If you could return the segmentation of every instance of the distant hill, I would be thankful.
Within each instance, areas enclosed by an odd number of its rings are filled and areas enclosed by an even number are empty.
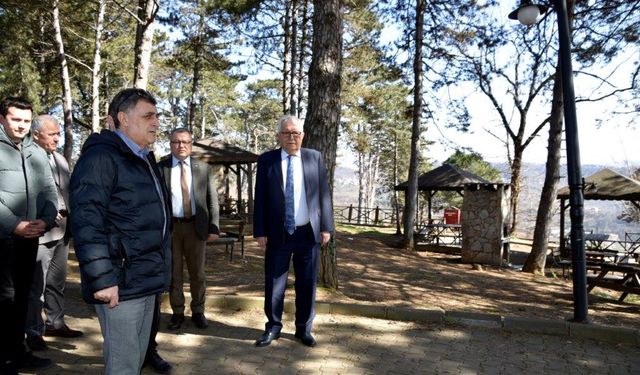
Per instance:
[[[603,233],[616,233],[622,240],[625,232],[634,233],[640,233],[640,224],[634,223],[626,223],[616,218],[623,209],[623,202],[613,201],[607,201],[585,200],[584,228],[586,232]],[[544,181],[545,171],[545,164],[524,163],[522,168],[523,188],[520,197],[519,212],[520,216],[518,231],[521,236],[532,238],[540,195]],[[338,206],[356,205],[358,196],[358,179],[356,170],[347,166],[337,166],[335,175],[334,203]],[[630,175],[626,169],[600,165],[582,165],[582,176],[589,176],[606,167],[617,171],[624,175]],[[510,182],[508,163],[493,163],[494,167],[502,172],[504,182]],[[551,235],[554,239],[559,237],[559,201],[557,201],[555,218]],[[380,197],[379,206],[390,207],[390,195]],[[566,186],[566,167],[562,165],[560,187]],[[566,230],[569,231],[569,212],[566,212],[567,226]]]

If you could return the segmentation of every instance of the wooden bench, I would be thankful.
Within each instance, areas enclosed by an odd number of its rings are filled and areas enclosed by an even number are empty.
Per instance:
[[[219,221],[221,235],[218,240],[211,242],[214,243],[224,243],[226,247],[226,251],[230,254],[230,261],[233,261],[234,243],[239,241],[241,249],[241,256],[244,260],[244,231],[245,223],[243,218],[220,218]]]

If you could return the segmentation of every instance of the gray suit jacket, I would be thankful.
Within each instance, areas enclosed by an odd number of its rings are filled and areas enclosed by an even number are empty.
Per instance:
[[[199,161],[192,157],[191,160],[192,185],[196,208],[195,215],[196,232],[200,240],[206,240],[209,234],[219,234],[219,207],[214,175],[210,166],[206,163]],[[170,154],[169,156],[160,161],[158,165],[169,192],[171,192],[171,178],[172,158]]]
[[[70,173],[69,166],[64,156],[59,153],[54,151],[52,154],[54,158],[56,166],[56,170],[53,176],[56,187],[58,202],[57,201],[58,213],[62,210],[68,210],[69,205],[69,189]],[[68,216],[64,216],[59,222],[42,236],[39,239],[39,243],[42,244],[60,240],[64,237],[67,232],[67,222]]]

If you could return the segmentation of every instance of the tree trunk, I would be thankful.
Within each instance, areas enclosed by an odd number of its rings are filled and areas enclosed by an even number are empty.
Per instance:
[[[560,60],[558,62],[554,79],[553,98],[550,119],[550,123],[545,178],[537,214],[532,249],[523,267],[523,272],[544,274],[547,254],[550,224],[553,218],[553,208],[557,197],[557,193],[560,176],[560,156],[562,138],[563,110],[562,84],[560,66]]]
[[[426,5],[425,0],[417,0],[416,7],[415,50],[413,66],[414,76],[414,95],[411,144],[411,152],[408,177],[408,184],[404,212],[404,244],[405,248],[414,249],[414,239],[413,239],[415,219],[417,208],[418,186],[417,182],[418,178],[418,159],[422,105],[422,54],[423,32],[423,21]]]
[[[309,75],[309,103],[304,127],[305,137],[305,147],[315,148],[322,153],[328,172],[330,190],[333,197],[333,182],[336,160],[337,139],[341,110],[340,104],[341,90],[342,53],[342,19],[341,0],[314,0],[312,60]],[[330,288],[338,289],[335,237],[334,235],[329,245],[322,248],[318,275],[320,284]]]
[[[59,16],[59,1],[55,0],[53,3],[52,15],[53,19],[54,37],[61,69],[61,78],[63,90],[64,131],[65,137],[65,141],[63,154],[67,161],[71,160],[73,149],[73,115],[72,100],[69,73],[64,48],[64,44],[62,39],[62,35]]]
[[[560,166],[564,104],[560,56],[558,56],[554,80],[553,97],[551,113],[545,179],[537,214],[532,250],[523,267],[523,272],[537,273],[544,274],[545,270],[550,226],[553,216],[553,207],[557,197],[558,186],[560,178]],[[574,15],[574,0],[567,0],[567,8],[569,27],[571,33]],[[561,238],[565,234],[561,233]]]
[[[283,29],[284,35],[283,67],[282,98],[283,113],[289,114],[292,113],[292,108],[290,108],[291,87],[290,85],[291,65],[291,50],[294,48],[291,43],[292,37],[291,37],[293,5],[293,0],[285,0],[285,13]]]
[[[138,0],[138,21],[136,29],[135,54],[134,67],[134,88],[146,89],[148,83],[148,79],[153,43],[153,38],[155,26],[155,18],[159,9],[160,4],[160,0]]]
[[[307,19],[308,15],[308,0],[303,0],[302,3],[301,32],[298,57],[297,90],[297,107],[296,111],[299,117],[302,113],[302,104],[304,101],[304,95],[305,83],[304,76],[305,68],[306,46],[308,35],[307,31],[308,29],[307,25],[308,21]]]
[[[46,41],[47,27],[48,23],[44,13],[40,13],[38,16],[38,40],[39,45],[37,53],[39,57],[38,60],[38,67],[42,88],[39,94],[40,104],[44,106],[43,111],[48,113],[49,107],[48,109],[45,104],[49,102],[48,98],[49,94],[50,84],[48,77],[49,77],[50,67],[45,58],[46,54],[45,47],[47,45]]]
[[[358,152],[357,159],[358,157],[358,201],[357,218],[356,222],[361,225],[362,211],[363,213],[364,204],[363,204],[365,197],[365,175],[364,156],[363,152]],[[358,131],[360,131],[360,125],[358,125]]]
[[[291,11],[291,25],[290,44],[291,48],[290,57],[289,96],[289,112],[297,116],[296,110],[297,108],[296,97],[297,99],[296,90],[296,74],[297,52],[298,42],[297,44],[298,21],[298,0],[292,0]]]
[[[518,209],[518,202],[521,191],[522,179],[521,175],[522,165],[522,160],[524,149],[521,141],[519,138],[514,141],[514,154],[511,166],[511,222],[510,234],[515,233],[517,228],[519,216],[517,211]],[[524,127],[520,127],[522,130]]]
[[[199,19],[198,27],[194,49],[193,74],[191,92],[189,102],[189,112],[187,118],[187,127],[192,133],[194,125],[197,107],[201,70],[202,49],[205,17],[203,13],[201,13]],[[204,12],[201,7],[199,12]]]
[[[98,14],[96,24],[95,40],[94,59],[92,74],[92,132],[99,132],[100,126],[100,79],[101,57],[102,34],[106,4],[106,0],[99,0],[98,7]]]

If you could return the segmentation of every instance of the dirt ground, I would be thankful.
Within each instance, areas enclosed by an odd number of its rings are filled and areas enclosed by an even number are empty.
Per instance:
[[[563,279],[561,270],[547,267],[547,276],[523,273],[513,268],[491,267],[483,266],[481,270],[476,270],[469,264],[461,263],[460,256],[430,252],[416,252],[399,249],[389,246],[397,240],[393,234],[382,234],[377,231],[351,227],[342,227],[337,234],[337,254],[339,286],[337,292],[319,288],[317,300],[329,302],[341,302],[422,308],[438,307],[448,311],[462,311],[488,313],[509,316],[534,317],[553,319],[567,319],[573,317],[572,286],[571,278]],[[209,294],[263,295],[263,253],[252,238],[248,237],[245,246],[245,257],[241,260],[239,243],[235,248],[234,261],[230,262],[223,245],[209,246],[207,263],[208,289]],[[618,292],[595,288],[589,295],[589,317],[595,323],[640,328],[640,298],[631,295],[622,303],[617,302]],[[513,251],[511,258],[512,263],[524,262],[526,254]],[[286,297],[293,296],[292,284]]]

